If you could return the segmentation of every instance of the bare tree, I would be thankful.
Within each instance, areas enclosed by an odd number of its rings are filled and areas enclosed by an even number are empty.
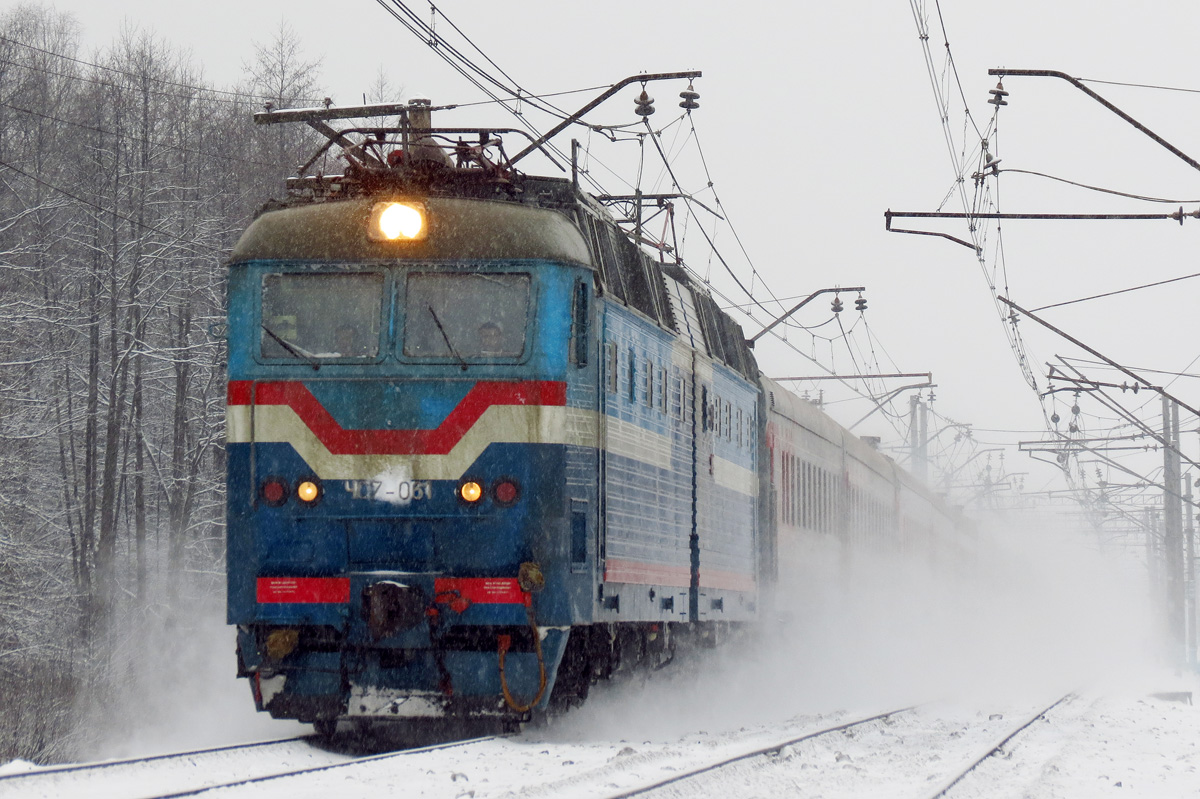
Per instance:
[[[87,748],[88,727],[79,720],[102,717],[145,651],[144,637],[157,618],[188,624],[172,603],[179,585],[206,585],[215,592],[223,554],[223,452],[224,342],[207,331],[224,318],[223,262],[257,205],[277,190],[314,135],[254,128],[249,115],[268,98],[278,105],[311,102],[318,94],[319,61],[306,59],[296,35],[284,23],[272,43],[256,47],[246,83],[235,94],[213,90],[168,45],[134,28],[125,28],[111,48],[84,56],[79,53],[77,24],[68,16],[35,5],[0,12],[0,477],[7,489],[0,496],[0,740],[0,758],[61,759]]]

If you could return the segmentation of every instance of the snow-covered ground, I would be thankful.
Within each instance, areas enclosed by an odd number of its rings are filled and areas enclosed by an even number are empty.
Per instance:
[[[770,724],[673,735],[631,727],[618,739],[584,713],[515,737],[376,759],[342,768],[215,791],[204,796],[279,799],[328,796],[374,798],[383,795],[484,799],[488,797],[529,799],[614,796],[701,766],[865,716],[862,712],[851,711],[798,716]],[[948,796],[973,798],[1056,799],[1097,796],[1166,797],[1200,796],[1200,707],[1172,699],[1111,691],[1102,695],[1084,691],[1037,721],[952,789]],[[737,797],[928,797],[1045,704],[1012,701],[981,704],[938,702],[849,730],[828,734],[785,748],[779,754],[750,758],[653,791],[646,796],[697,799]],[[0,796],[148,796],[196,786],[196,762],[150,766],[120,782],[66,781],[35,792],[0,783]],[[256,763],[255,773],[353,760],[348,756],[290,751],[267,768]],[[251,775],[242,755],[208,761],[205,776],[231,781]],[[639,690],[613,693],[600,701],[612,711],[643,700]],[[1194,692],[1198,681],[1168,675],[1161,687]]]
[[[656,796],[719,797],[798,795],[818,797],[926,797],[1025,718],[1068,691],[1078,691],[952,789],[951,797],[1200,796],[1200,706],[1153,696],[1168,692],[1200,698],[1200,679],[1170,670],[1139,565],[1098,551],[1086,540],[1072,544],[1033,530],[981,540],[982,555],[965,576],[932,579],[926,564],[900,564],[892,557],[857,564],[853,573],[820,570],[784,585],[785,607],[753,635],[733,639],[717,650],[691,654],[657,673],[595,688],[586,706],[516,737],[397,756],[205,795],[293,798],[307,796],[556,797],[613,795],[708,762],[875,713],[921,703],[918,710],[788,747],[778,755],[750,759],[659,790]],[[233,679],[232,632],[215,620],[208,634],[189,642],[187,664],[156,685],[131,686],[129,702],[115,718],[96,757],[122,756],[294,735],[299,726],[253,715],[245,682]],[[132,775],[109,795],[144,796],[173,779],[164,763],[152,779]],[[283,772],[291,762],[338,763],[352,759],[336,752],[290,753],[265,769]],[[244,759],[203,766],[224,781],[250,776]],[[59,783],[48,796],[94,796],[87,781]],[[17,781],[0,780],[0,796],[15,795]],[[175,790],[191,787],[185,764]]]

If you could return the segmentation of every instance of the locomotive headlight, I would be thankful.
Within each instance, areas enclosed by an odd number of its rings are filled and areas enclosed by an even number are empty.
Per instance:
[[[319,485],[315,481],[307,480],[299,483],[296,490],[298,499],[309,504],[315,503],[321,497],[321,490]]]
[[[459,486],[459,495],[465,502],[472,503],[479,501],[483,494],[482,486],[478,482],[472,481],[466,481]]]
[[[395,202],[380,202],[373,206],[368,227],[369,238],[378,241],[400,241],[424,239],[426,232],[426,213],[423,205],[417,203]]]

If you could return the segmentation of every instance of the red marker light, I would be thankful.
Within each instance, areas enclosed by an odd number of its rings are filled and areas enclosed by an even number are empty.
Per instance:
[[[261,484],[260,491],[260,496],[265,503],[271,506],[280,506],[286,502],[289,492],[287,483],[277,478],[269,478]]]
[[[519,488],[516,482],[511,480],[502,480],[493,488],[493,495],[497,504],[506,506],[514,503],[519,496]]]

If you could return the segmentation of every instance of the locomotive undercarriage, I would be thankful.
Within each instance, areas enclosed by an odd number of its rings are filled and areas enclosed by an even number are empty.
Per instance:
[[[361,729],[383,721],[459,731],[472,730],[488,723],[506,729],[565,711],[584,702],[595,683],[663,667],[674,659],[677,647],[705,646],[717,641],[720,623],[612,623],[541,629],[541,650],[548,676],[544,697],[534,704],[539,666],[530,628],[506,626],[456,627],[427,648],[357,647],[348,644],[343,634],[333,627],[242,626],[238,633],[239,676],[249,677],[257,706],[275,716],[314,724],[321,734],[333,735],[339,720],[348,720]],[[501,681],[499,653],[501,639],[508,645],[504,668],[512,701],[507,701],[500,688],[491,693],[476,693]],[[270,650],[282,638],[294,642],[294,649],[281,656],[273,656]]]

